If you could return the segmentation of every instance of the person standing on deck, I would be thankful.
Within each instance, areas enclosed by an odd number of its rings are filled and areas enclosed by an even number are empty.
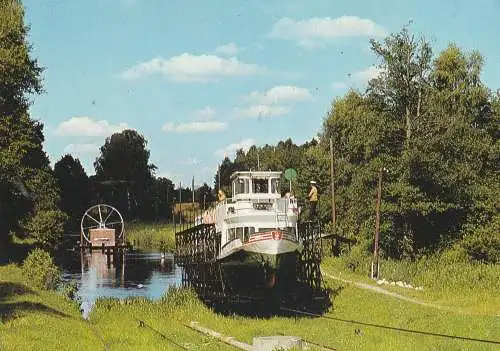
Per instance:
[[[310,204],[310,214],[311,218],[316,217],[316,212],[318,197],[318,191],[316,187],[316,182],[313,180],[310,181],[311,188],[309,193],[308,196]]]
[[[226,199],[226,195],[225,194],[223,190],[222,192],[221,188],[218,192],[218,201],[221,202],[225,200]]]

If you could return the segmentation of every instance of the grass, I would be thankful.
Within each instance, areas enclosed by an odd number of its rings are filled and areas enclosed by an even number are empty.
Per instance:
[[[448,312],[409,303],[327,279],[326,283],[338,292],[333,301],[333,307],[324,315],[333,319],[287,317],[253,318],[236,315],[225,316],[215,313],[200,302],[188,289],[171,289],[161,300],[153,301],[142,298],[129,298],[121,301],[113,299],[99,299],[87,322],[81,318],[75,304],[56,293],[29,288],[21,274],[20,268],[14,265],[0,266],[0,309],[3,321],[0,325],[0,350],[63,350],[68,349],[91,350],[105,347],[110,350],[174,350],[179,349],[173,342],[191,350],[232,350],[230,346],[189,329],[185,325],[194,320],[209,328],[251,344],[254,336],[284,335],[295,335],[342,350],[498,350],[498,345],[419,334],[387,329],[387,327],[399,328],[431,333],[481,339],[498,340],[499,317],[482,315],[466,315],[456,312]],[[139,321],[144,321],[145,325],[141,326]]]
[[[237,315],[224,315],[216,313],[201,303],[191,291],[183,289],[170,289],[162,299],[152,301],[144,298],[112,299],[99,299],[91,313],[89,321],[83,320],[75,303],[56,292],[39,290],[30,286],[17,264],[0,265],[0,350],[64,350],[68,349],[89,350],[99,349],[118,350],[177,350],[183,347],[192,350],[233,350],[230,346],[194,331],[184,325],[194,320],[209,328],[252,345],[253,337],[284,334],[297,336],[341,350],[497,350],[499,345],[430,335],[434,334],[500,341],[500,306],[498,292],[499,266],[479,265],[453,259],[445,255],[414,262],[381,261],[382,276],[391,280],[401,280],[425,287],[423,291],[387,286],[383,288],[425,301],[456,308],[453,312],[419,305],[370,291],[360,289],[350,284],[326,278],[325,283],[336,292],[332,299],[332,306],[322,318],[301,317],[297,318],[280,316],[254,318]],[[376,285],[368,276],[366,257],[353,266],[351,257],[324,259],[323,270],[332,275]],[[134,236],[153,247],[157,243],[173,239],[172,227],[166,224],[144,225],[134,224],[128,227],[129,238]],[[404,330],[411,330],[428,334],[411,333]]]
[[[414,286],[421,286],[425,289],[421,291],[396,286],[382,285],[383,288],[406,296],[415,298],[441,306],[456,309],[466,314],[500,315],[500,272],[500,265],[486,264],[455,259],[450,259],[446,253],[414,261],[380,260],[380,277],[390,281],[403,281]],[[367,257],[360,265],[353,270],[348,268],[351,260],[344,258],[330,258],[324,259],[324,267],[333,275],[370,284],[377,285],[373,280],[369,278],[371,258]]]
[[[194,319],[203,325],[244,342],[252,344],[253,337],[283,334],[288,335],[295,335],[342,350],[463,350],[494,350],[493,345],[471,341],[457,340],[429,335],[422,335],[386,329],[386,327],[402,328],[432,333],[475,338],[495,339],[499,321],[495,316],[464,316],[460,314],[441,311],[416,305],[330,281],[328,285],[341,291],[334,300],[334,308],[325,315],[335,319],[315,318],[292,318],[288,317],[252,318],[235,315],[227,316],[217,315],[203,305],[193,296],[181,290],[173,293],[168,297],[155,303],[144,299],[129,299],[123,303],[108,299],[101,300],[90,316],[93,324],[102,331],[110,349],[152,349],[145,346],[154,343],[158,349],[175,349],[168,340],[174,340],[181,345],[190,349],[223,350],[231,348],[222,343],[193,332],[184,326]],[[140,328],[138,320],[143,320],[150,328]],[[354,321],[374,324],[367,327]]]
[[[31,288],[25,281],[20,268],[13,264],[0,267],[0,350],[62,350],[72,348],[85,350],[94,348],[99,341],[88,324],[82,319],[77,306],[71,301],[52,291],[44,291]]]
[[[175,226],[169,222],[145,223],[126,223],[125,227],[126,233],[127,241],[131,243],[135,248],[148,250],[153,249],[173,252],[175,248],[175,230],[180,230],[179,221],[179,213],[183,215],[183,220],[192,223],[193,219],[200,214],[202,210],[198,203],[188,203],[175,204],[174,213],[176,217],[177,225]]]
[[[156,249],[164,251],[173,252],[175,249],[175,237],[174,226],[170,223],[156,223],[152,224],[136,223],[132,223],[125,226],[126,230],[127,241],[131,243],[134,248],[143,249]]]

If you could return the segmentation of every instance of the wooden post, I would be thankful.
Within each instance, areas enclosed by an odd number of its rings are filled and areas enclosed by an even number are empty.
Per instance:
[[[372,265],[372,278],[378,279],[379,275],[379,264],[378,260],[379,242],[380,218],[381,193],[382,177],[382,167],[379,171],[378,186],[377,192],[376,213],[375,227],[374,250],[374,255]]]

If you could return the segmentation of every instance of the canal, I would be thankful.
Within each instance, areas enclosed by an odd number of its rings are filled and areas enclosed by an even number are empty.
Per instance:
[[[63,272],[64,281],[76,280],[78,287],[78,297],[80,298],[83,317],[87,318],[97,298],[102,297],[110,297],[122,299],[131,296],[140,296],[158,300],[171,286],[180,286],[182,277],[181,268],[175,264],[173,255],[169,253],[164,254],[158,251],[131,251],[120,254],[108,256],[100,251],[82,251],[76,250],[72,252],[67,252],[56,260]]]

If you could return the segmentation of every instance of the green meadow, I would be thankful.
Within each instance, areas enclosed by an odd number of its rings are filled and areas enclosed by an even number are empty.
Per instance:
[[[87,320],[82,319],[78,304],[65,296],[60,291],[42,290],[31,286],[19,264],[13,263],[0,266],[0,350],[96,350],[230,350],[235,348],[214,338],[192,330],[187,325],[192,321],[243,342],[252,344],[253,337],[275,335],[294,335],[339,350],[499,350],[500,311],[498,277],[500,273],[498,265],[450,264],[444,259],[432,261],[436,265],[415,262],[426,268],[420,270],[410,265],[395,266],[396,262],[382,262],[380,270],[392,278],[398,274],[416,286],[423,285],[423,290],[408,289],[395,286],[378,285],[363,272],[363,262],[357,270],[347,269],[346,258],[326,258],[322,265],[325,285],[331,289],[331,307],[321,317],[301,316],[263,316],[259,318],[233,314],[218,313],[204,305],[191,290],[171,288],[160,300],[152,301],[144,298],[112,299],[99,299]],[[360,282],[432,304],[434,306],[424,306],[366,289],[361,289],[353,284],[329,277],[339,277],[347,281]],[[133,230],[159,239],[172,238],[169,225],[154,228],[144,225],[136,225]]]

